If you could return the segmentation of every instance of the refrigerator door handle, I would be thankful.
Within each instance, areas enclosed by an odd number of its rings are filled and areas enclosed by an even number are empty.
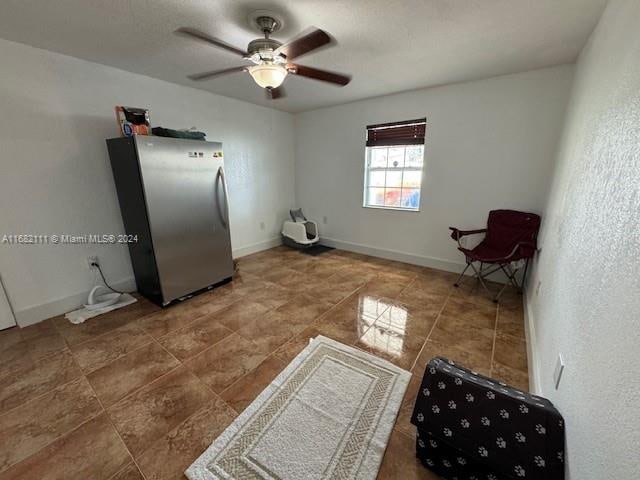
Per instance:
[[[222,213],[221,207],[218,202],[218,210],[224,227],[228,228],[229,211],[228,206],[229,205],[228,200],[228,193],[226,180],[224,172],[223,166],[219,166],[218,173],[217,177],[221,180],[223,190],[225,205],[225,214]]]

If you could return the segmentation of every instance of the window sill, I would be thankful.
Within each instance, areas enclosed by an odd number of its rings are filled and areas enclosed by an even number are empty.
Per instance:
[[[420,209],[419,208],[413,209],[414,208],[395,207],[381,206],[363,205],[363,208],[373,209],[380,210],[385,210],[402,212],[419,213]]]

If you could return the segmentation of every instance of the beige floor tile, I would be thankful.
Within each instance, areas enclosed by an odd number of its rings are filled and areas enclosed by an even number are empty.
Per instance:
[[[20,329],[16,327],[0,334],[2,340],[0,350],[0,378],[9,375],[17,370],[27,369],[49,356],[60,352],[66,348],[65,340],[58,332],[51,320],[42,323],[42,327],[36,325]]]
[[[418,374],[422,375],[429,361],[436,356],[444,357],[457,363],[464,367],[485,375],[489,376],[491,367],[491,359],[484,352],[480,352],[452,345],[443,344],[433,340],[428,340],[424,346],[422,351],[413,369],[414,374]]]
[[[249,300],[243,300],[221,310],[213,314],[211,318],[228,328],[234,331],[238,330],[248,322],[263,315],[268,312],[270,308],[260,303]]]
[[[62,435],[72,430],[91,418],[101,413],[102,409],[86,379],[80,377],[14,409],[11,413],[0,416],[0,438],[5,439],[0,444],[0,472],[33,454]]]
[[[76,345],[72,345],[70,348],[75,359],[84,372],[88,373],[106,365],[134,350],[154,340],[133,322],[93,339]]]
[[[307,325],[289,323],[286,316],[276,311],[273,311],[249,320],[237,331],[238,335],[253,342],[257,350],[265,354],[269,354],[291,339],[295,335],[304,329]]]
[[[194,322],[179,330],[174,331],[159,339],[159,343],[178,359],[183,361],[194,356],[217,343],[232,333],[233,331],[222,325],[210,314],[200,318]]]
[[[317,336],[322,334],[318,329],[313,326],[310,326],[283,345],[276,350],[273,355],[277,356],[288,364],[305,348],[307,347],[311,339],[315,338]]]
[[[216,393],[223,391],[241,377],[259,365],[267,355],[258,350],[255,344],[237,334],[232,334],[213,346],[185,362],[186,366],[192,371]]]
[[[207,308],[194,297],[177,304],[169,306],[146,316],[139,320],[138,324],[145,332],[154,337],[159,338],[173,331],[177,330],[186,326],[203,316],[207,314]]]
[[[497,329],[498,333],[507,334],[518,338],[525,339],[525,335],[524,314],[522,305],[508,306],[500,304],[498,308],[498,318]]]
[[[527,364],[526,343],[524,339],[501,333],[497,333],[495,341],[495,345],[494,360],[502,364],[517,370],[526,371],[527,369]]]
[[[491,372],[492,377],[520,390],[529,391],[529,379],[527,371],[518,370],[494,361]]]
[[[338,250],[315,257],[284,247],[278,247],[239,259],[233,281],[163,310],[143,299],[131,306],[74,326],[61,316],[28,328],[0,332],[0,437],[11,437],[12,443],[0,443],[0,480],[80,478],[119,480],[183,479],[182,471],[231,423],[237,411],[242,411],[316,336],[322,335],[376,354],[412,371],[412,375],[378,478],[436,478],[415,459],[415,429],[409,421],[427,362],[435,355],[447,357],[484,375],[489,375],[521,389],[528,386],[521,296],[513,289],[507,289],[497,308],[484,291],[476,289],[473,280],[465,279],[461,288],[452,288],[456,274]],[[135,464],[108,416],[110,415],[137,458]],[[107,415],[97,408],[92,387],[107,406]],[[500,287],[490,282],[492,291]]]
[[[416,457],[415,452],[415,438],[412,438],[397,430],[394,430],[391,435],[380,469],[378,476],[378,480],[439,480],[439,477],[423,466]]]
[[[146,386],[107,409],[107,412],[131,453],[137,458],[162,436],[165,435],[193,414],[206,402],[212,398],[212,394],[200,380],[182,366]]]
[[[438,343],[449,346],[454,346],[467,351],[476,355],[480,355],[490,359],[493,350],[494,330],[471,325],[466,322],[455,317],[446,317],[441,314],[438,318],[435,326],[429,338]]]
[[[477,304],[465,301],[458,298],[449,298],[445,304],[442,315],[449,317],[453,317],[457,319],[479,327],[490,329],[494,329],[496,325],[497,308],[495,304]]]
[[[25,460],[17,464],[0,474],[0,480],[52,480],[75,479],[108,480],[130,462],[131,458],[120,438],[104,413],[61,437]]]
[[[162,480],[185,479],[183,473],[195,460],[224,430],[235,419],[236,413],[218,398],[210,401],[188,418],[158,440],[139,457],[137,461],[147,480]]]
[[[397,298],[400,302],[417,307],[430,312],[431,314],[436,315],[441,311],[447,299],[447,294],[445,293],[435,292],[423,289],[417,281],[412,283],[411,283],[401,292]]]
[[[284,315],[287,322],[294,325],[307,325],[311,323],[333,307],[332,303],[317,297],[311,294],[301,294],[296,296],[286,303],[275,309],[279,314]]]
[[[138,468],[133,462],[131,462],[121,470],[108,480],[145,480]]]
[[[271,355],[253,370],[241,378],[220,394],[220,397],[230,405],[236,412],[241,413],[273,380],[288,364],[276,355]]]
[[[87,377],[105,408],[111,405],[132,392],[174,369],[180,365],[178,361],[159,345],[154,342],[133,351],[109,364],[87,375]]]
[[[3,413],[43,394],[58,386],[76,378],[83,373],[77,366],[71,354],[67,349],[60,352],[50,355],[26,368],[9,372],[0,378],[0,413]]]

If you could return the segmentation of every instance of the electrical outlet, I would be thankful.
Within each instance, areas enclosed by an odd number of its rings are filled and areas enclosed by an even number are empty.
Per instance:
[[[265,224],[262,220],[262,222],[260,222],[260,228],[261,230],[265,230]]]
[[[98,256],[88,256],[87,259],[87,264],[90,270],[91,269],[92,270],[96,268],[96,267],[91,264],[95,264],[94,263],[99,265],[99,263]]]
[[[328,223],[328,219],[327,216],[323,216],[323,224],[327,224]]]
[[[559,353],[558,356],[555,367],[553,377],[556,390],[559,388],[559,385],[563,371],[565,366],[564,359],[561,353]]]

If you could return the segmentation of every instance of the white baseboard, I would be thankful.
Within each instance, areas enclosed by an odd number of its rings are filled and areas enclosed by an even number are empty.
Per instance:
[[[543,396],[540,378],[540,368],[536,351],[537,347],[535,325],[536,325],[526,290],[525,291],[523,296],[524,302],[524,310],[525,332],[528,362],[529,382],[530,392],[536,395]]]
[[[18,326],[25,327],[55,316],[60,315],[78,308],[82,306],[87,300],[90,289],[86,291],[82,292],[65,297],[50,301],[46,303],[25,308],[14,312]],[[118,290],[129,292],[136,291],[136,286],[135,279],[131,277],[111,283],[113,287]]]
[[[21,327],[25,327],[55,316],[60,315],[78,308],[82,306],[86,301],[90,290],[87,291],[81,292],[41,304],[25,308],[14,312],[17,324]],[[244,256],[281,245],[281,238],[277,237],[236,249],[233,250],[233,257],[236,258]],[[136,290],[135,278],[131,277],[117,281],[112,284],[115,289],[130,292]]]
[[[408,253],[361,244],[330,238],[321,237],[320,243],[324,245],[345,250],[372,256],[401,262],[443,270],[458,273],[464,268],[465,264],[437,258]]]
[[[281,237],[276,237],[235,249],[233,249],[232,253],[233,259],[238,258],[272,248],[276,247],[282,244],[282,241]]]

